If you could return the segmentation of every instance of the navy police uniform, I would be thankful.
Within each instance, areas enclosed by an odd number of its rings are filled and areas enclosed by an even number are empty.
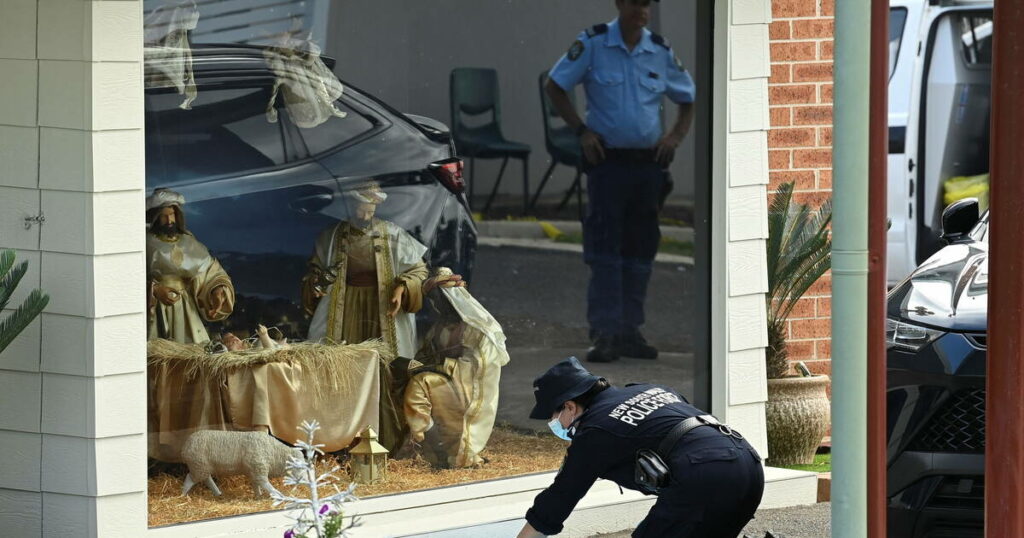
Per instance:
[[[547,535],[560,533],[564,521],[597,478],[606,478],[626,488],[642,490],[634,475],[636,452],[642,449],[656,450],[663,439],[681,420],[706,414],[667,387],[649,384],[635,384],[621,388],[611,387],[597,394],[575,424],[575,431],[562,467],[551,486],[538,495],[526,515],[527,522],[537,531]],[[688,431],[663,458],[671,470],[671,480],[658,493],[658,501],[633,533],[633,537],[668,537],[735,538],[754,515],[763,493],[764,476],[758,453],[741,436],[725,434],[718,427],[708,425]],[[575,385],[575,389],[553,391],[579,396],[598,379],[581,367],[574,357],[561,362],[535,381],[535,392],[539,403],[531,417],[539,418],[549,411],[539,402],[561,400],[546,394],[554,376],[558,377],[564,387]]]
[[[644,323],[644,303],[653,260],[659,243],[658,206],[665,173],[654,161],[654,147],[663,134],[660,111],[663,95],[677,103],[692,103],[695,92],[694,83],[664,38],[645,29],[639,42],[631,51],[624,44],[617,20],[610,23],[597,25],[583,32],[550,71],[550,79],[567,93],[582,82],[586,93],[586,126],[604,140],[606,160],[587,169],[589,205],[584,224],[584,257],[592,272],[588,293],[588,318],[593,336],[611,336],[634,333]]]

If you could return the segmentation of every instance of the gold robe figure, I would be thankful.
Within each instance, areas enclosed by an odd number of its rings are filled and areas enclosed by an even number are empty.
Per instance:
[[[343,221],[323,231],[317,239],[307,273],[302,282],[302,300],[306,312],[312,316],[307,340],[315,342],[357,344],[369,339],[381,338],[388,346],[393,356],[411,357],[416,353],[415,314],[422,306],[422,284],[428,273],[422,257],[428,250],[397,225],[374,217],[377,205],[387,197],[374,182],[347,193],[351,215],[349,221]],[[401,440],[401,419],[390,395],[391,376],[385,364],[381,374],[380,443],[392,451]]]
[[[464,287],[441,285],[431,293],[431,303],[439,313],[439,319],[427,334],[417,359],[426,366],[414,373],[405,390],[404,413],[409,430],[407,446],[418,444],[425,459],[440,467],[470,467],[483,463],[482,453],[491,435],[497,410],[501,367],[509,362],[504,333],[498,323]],[[437,278],[445,279],[451,272],[442,268]]]
[[[183,196],[167,189],[157,189],[147,200],[147,232],[148,320],[147,339],[163,338],[183,343],[204,343],[210,340],[204,322],[216,322],[226,318],[233,312],[234,290],[230,278],[219,263],[199,241],[186,229],[182,207],[185,202]]]

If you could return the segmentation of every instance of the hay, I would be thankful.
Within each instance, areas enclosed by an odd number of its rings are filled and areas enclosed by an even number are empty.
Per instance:
[[[561,462],[568,444],[549,434],[526,433],[507,427],[497,427],[494,432],[483,455],[489,462],[477,468],[461,469],[435,469],[422,459],[390,460],[388,467],[388,478],[385,483],[358,487],[355,494],[361,498],[541,472],[557,469]],[[187,497],[180,496],[180,490],[186,469],[181,465],[173,470],[157,474],[148,480],[149,526],[156,526],[274,510],[268,496],[257,497],[245,477],[239,476],[216,479],[223,496],[217,499],[202,485],[197,485]],[[302,495],[304,491],[284,486],[282,477],[270,480],[283,494],[293,493]],[[327,471],[332,462],[325,460],[318,463],[318,471]],[[346,475],[342,472],[338,475],[344,480]],[[339,487],[348,485],[340,482]]]
[[[332,392],[356,382],[354,372],[360,371],[361,365],[356,362],[368,352],[375,352],[384,364],[389,363],[393,358],[389,347],[381,340],[369,340],[359,344],[347,344],[291,343],[284,347],[269,349],[255,347],[240,351],[228,351],[220,353],[209,353],[202,344],[185,344],[163,339],[148,341],[148,362],[152,366],[180,367],[188,380],[203,379],[215,379],[223,382],[233,370],[280,362],[300,366],[304,380],[316,399],[321,400]]]

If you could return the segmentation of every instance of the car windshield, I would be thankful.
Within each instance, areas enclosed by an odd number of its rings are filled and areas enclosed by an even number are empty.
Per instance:
[[[977,241],[988,244],[989,228],[989,214],[987,211],[982,216],[978,223],[971,233],[972,237]]]

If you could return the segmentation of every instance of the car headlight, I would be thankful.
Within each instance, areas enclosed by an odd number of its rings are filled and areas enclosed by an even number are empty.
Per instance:
[[[896,348],[902,350],[917,351],[946,333],[944,331],[916,325],[903,321],[887,318],[886,323],[886,345],[887,349]]]

